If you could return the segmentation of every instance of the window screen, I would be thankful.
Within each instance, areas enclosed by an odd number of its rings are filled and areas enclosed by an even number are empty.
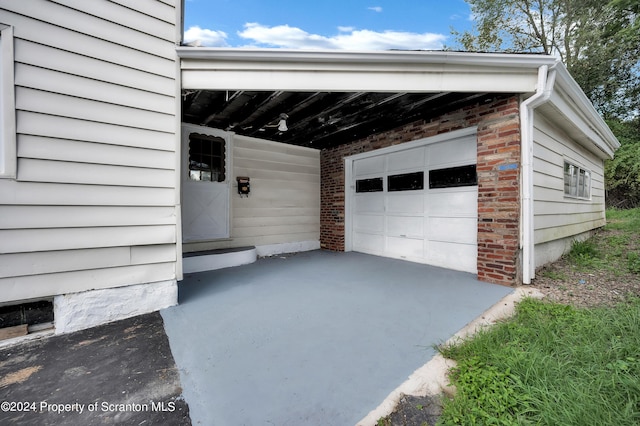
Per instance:
[[[201,181],[222,182],[226,180],[225,161],[225,142],[223,138],[199,134],[191,134],[189,137],[189,169],[188,171],[190,180]]]
[[[383,191],[383,180],[382,177],[367,179],[356,180],[356,193],[375,192],[379,192]]]
[[[417,172],[388,176],[388,192],[399,191],[420,190],[424,189],[424,172],[420,171],[421,172]]]
[[[429,173],[429,189],[440,188],[460,187],[467,186],[473,186],[477,185],[477,180],[476,165],[464,166],[432,170]]]

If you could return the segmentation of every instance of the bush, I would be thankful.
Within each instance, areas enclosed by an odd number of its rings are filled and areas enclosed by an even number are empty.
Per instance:
[[[608,206],[620,208],[631,208],[640,206],[640,119],[636,118],[635,120],[626,122],[614,121],[609,121],[608,123],[614,133],[621,143],[621,147],[616,152],[613,160],[609,160],[605,163],[606,201]]]

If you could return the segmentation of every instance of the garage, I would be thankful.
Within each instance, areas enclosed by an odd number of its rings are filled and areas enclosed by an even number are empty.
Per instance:
[[[347,244],[353,251],[423,263],[477,274],[477,202],[478,192],[476,168],[476,128],[469,128],[351,156],[345,159],[348,186],[346,199],[347,217],[346,224]]]

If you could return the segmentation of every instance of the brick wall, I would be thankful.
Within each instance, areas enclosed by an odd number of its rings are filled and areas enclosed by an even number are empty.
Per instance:
[[[329,250],[344,251],[345,188],[344,157],[477,125],[478,155],[477,168],[478,182],[478,278],[484,281],[509,285],[515,284],[519,279],[519,235],[520,199],[519,187],[520,173],[520,150],[519,103],[517,95],[500,95],[491,100],[466,106],[433,119],[418,121],[381,134],[373,135],[349,144],[323,150],[321,156],[321,247]]]

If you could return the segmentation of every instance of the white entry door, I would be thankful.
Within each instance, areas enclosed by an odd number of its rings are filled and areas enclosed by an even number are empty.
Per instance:
[[[229,220],[231,167],[230,168],[231,134],[223,131],[205,127],[185,124],[182,131],[182,226],[183,242],[208,241],[218,239],[228,238],[230,229]]]
[[[352,163],[349,203],[351,214],[351,249],[366,253],[409,260],[473,273],[477,273],[477,209],[476,136],[468,130],[454,133],[448,139],[443,136],[409,143],[405,149],[400,145],[355,156]]]

